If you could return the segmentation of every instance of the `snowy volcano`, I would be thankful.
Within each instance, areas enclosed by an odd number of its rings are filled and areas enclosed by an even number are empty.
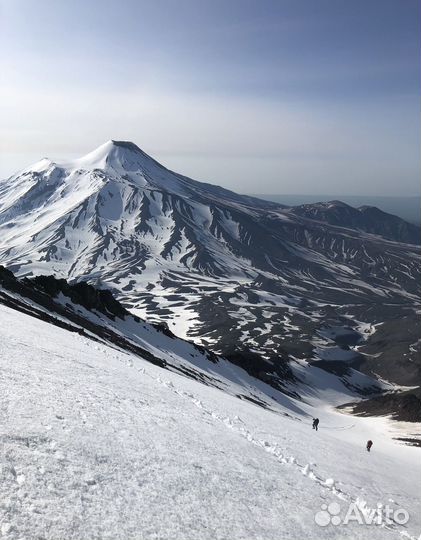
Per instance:
[[[245,362],[253,374],[268,380],[280,374],[286,361],[296,358],[313,358],[329,370],[335,362],[371,369],[370,358],[354,348],[370,339],[376,324],[393,325],[397,318],[414,318],[419,299],[420,248],[411,242],[414,238],[394,216],[382,215],[384,226],[374,235],[372,221],[357,219],[348,206],[334,200],[322,212],[319,207],[291,208],[241,195],[216,186],[199,182],[168,170],[130,142],[110,141],[84,157],[66,162],[43,160],[0,183],[0,262],[20,276],[51,274],[73,281],[83,280],[110,289],[126,307],[149,321],[166,321],[173,332],[182,337],[192,339],[238,362]],[[417,355],[418,346],[406,334],[401,337],[407,360]],[[376,366],[376,373],[382,374],[382,367]],[[329,328],[342,329],[331,334]]]

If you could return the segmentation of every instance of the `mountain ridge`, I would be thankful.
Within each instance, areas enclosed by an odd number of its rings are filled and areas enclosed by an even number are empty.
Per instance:
[[[390,240],[417,245],[421,244],[421,228],[416,225],[407,222],[401,218],[392,214],[387,213],[375,206],[369,205],[364,205],[356,208],[348,204],[338,200],[307,204],[291,207],[291,212],[307,218],[335,225],[347,227],[378,235]]]

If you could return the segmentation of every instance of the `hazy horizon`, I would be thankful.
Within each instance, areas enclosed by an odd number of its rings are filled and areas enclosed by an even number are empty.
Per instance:
[[[420,193],[419,52],[421,4],[416,0],[358,0],[354,2],[325,0],[296,2],[287,0],[261,2],[246,0],[204,2],[189,0],[152,2],[128,0],[117,3],[105,0],[65,2],[24,0],[0,0],[2,83],[0,87],[2,123],[0,130],[0,178],[5,178],[45,156],[55,159],[82,156],[109,139],[131,140],[169,168],[196,179],[221,185],[238,192],[289,193],[347,193],[351,195],[416,195]]]

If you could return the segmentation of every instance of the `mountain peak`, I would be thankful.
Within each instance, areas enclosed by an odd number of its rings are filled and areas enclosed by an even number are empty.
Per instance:
[[[94,150],[79,158],[71,160],[55,160],[45,157],[39,161],[23,170],[23,172],[31,171],[36,172],[41,172],[52,166],[64,169],[84,169],[88,170],[99,169],[106,169],[111,168],[117,170],[124,169],[128,171],[133,170],[142,169],[149,161],[159,165],[156,161],[143,151],[133,142],[126,141],[109,140]]]
[[[126,149],[133,152],[138,152],[143,153],[143,151],[134,143],[130,141],[122,141],[110,140],[105,143],[105,144],[109,145],[110,143],[113,147],[117,147]]]
[[[114,168],[117,167],[130,168],[134,166],[139,167],[147,160],[152,159],[135,144],[129,141],[122,141],[110,140],[76,161],[75,165],[86,168],[97,168],[104,169],[110,166]]]

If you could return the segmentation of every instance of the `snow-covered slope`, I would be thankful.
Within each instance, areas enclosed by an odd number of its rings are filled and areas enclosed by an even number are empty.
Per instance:
[[[73,280],[85,280],[111,288],[126,305],[148,320],[166,321],[177,335],[191,338],[226,355],[251,349],[268,359],[292,356],[303,358],[315,353],[313,342],[324,325],[358,326],[354,321],[379,322],[412,309],[419,300],[420,247],[401,244],[352,228],[352,223],[338,226],[302,216],[280,205],[236,194],[219,187],[194,181],[166,169],[132,143],[110,141],[92,153],[74,162],[55,162],[45,159],[0,184],[0,262],[21,275],[51,274]],[[385,311],[385,304],[394,305],[393,315]]]
[[[138,318],[122,307],[107,290],[99,290],[83,282],[71,285],[64,280],[58,280],[51,276],[17,280],[11,272],[0,266],[0,304],[19,311],[91,339],[100,344],[109,345],[120,351],[129,352],[160,367],[177,372],[211,386],[217,387],[242,399],[246,399],[270,409],[274,403],[289,403],[287,396],[309,403],[315,398],[330,404],[341,405],[346,404],[358,397],[370,395],[379,396],[385,392],[400,391],[399,387],[380,381],[375,377],[363,374],[344,361],[342,370],[331,373],[327,372],[324,366],[304,360],[280,363],[276,368],[268,362],[257,376],[244,357],[237,364],[192,343],[178,338],[163,324],[150,324]]]
[[[0,304],[1,356],[0,385],[0,528],[2,539],[90,540],[96,538],[115,540],[162,539],[252,539],[273,540],[292,538],[379,539],[418,538],[420,526],[418,479],[420,475],[419,449],[400,445],[392,440],[391,426],[386,419],[355,418],[334,411],[314,395],[307,404],[287,397],[268,410],[217,389],[163,369],[130,354]],[[335,523],[343,519],[351,503],[363,522],[382,504],[381,524]],[[332,510],[340,513],[333,523],[326,525],[326,505]],[[311,430],[311,416],[320,417],[320,431]],[[375,442],[371,454],[364,449],[368,438]],[[391,509],[392,522],[385,522],[387,506]],[[399,524],[406,516],[396,510],[408,511],[410,521]]]

